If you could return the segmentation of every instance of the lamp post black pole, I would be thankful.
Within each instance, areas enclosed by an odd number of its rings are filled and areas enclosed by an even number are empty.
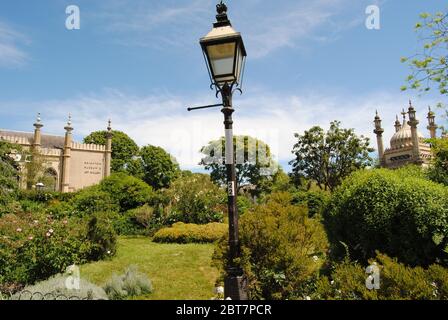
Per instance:
[[[235,263],[235,259],[240,258],[240,253],[238,217],[238,212],[236,203],[237,199],[237,190],[236,173],[234,152],[233,129],[233,122],[232,115],[234,111],[232,104],[232,87],[225,83],[222,88],[221,92],[223,103],[222,113],[224,114],[225,136],[225,158],[227,177],[228,209],[229,229],[229,252],[226,278],[224,287],[225,291],[225,298],[229,297],[233,300],[247,300],[246,286],[245,281],[241,267]]]

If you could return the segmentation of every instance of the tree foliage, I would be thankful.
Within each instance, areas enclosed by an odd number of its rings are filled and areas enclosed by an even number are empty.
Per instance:
[[[340,188],[335,191],[324,213],[324,223],[333,248],[332,252],[336,258],[343,258],[348,250],[352,258],[362,261],[374,257],[376,249],[390,256],[398,258],[401,262],[412,265],[428,265],[435,262],[446,263],[448,256],[448,194],[448,188],[444,186],[425,179],[419,168],[410,167],[393,171],[386,169],[379,169],[358,171],[344,181]]]
[[[432,150],[434,158],[430,167],[428,171],[429,178],[434,181],[448,186],[448,139],[442,139],[434,139],[431,141],[432,145]]]
[[[175,158],[168,153],[163,148],[150,145],[143,147],[140,151],[141,162],[143,173],[143,180],[156,190],[169,187],[173,180],[179,175],[180,171],[179,166]]]
[[[13,159],[10,156],[11,151],[17,146],[4,142],[0,142],[0,205],[4,205],[9,202],[14,194],[18,189],[18,176],[19,174],[17,166]]]
[[[112,172],[127,171],[128,166],[129,166],[136,160],[134,159],[138,154],[139,148],[135,142],[125,133],[120,131],[112,131],[113,135],[112,140],[112,153],[111,170]],[[106,145],[106,137],[107,131],[97,131],[90,134],[90,135],[84,138],[84,143],[91,144]]]
[[[294,146],[292,152],[296,158],[289,163],[292,165],[292,177],[294,181],[299,181],[304,178],[314,180],[321,189],[332,190],[341,183],[343,179],[355,171],[366,167],[372,165],[372,160],[369,154],[374,149],[369,147],[369,139],[362,136],[359,137],[355,134],[353,129],[341,129],[339,121],[331,122],[329,131],[325,132],[321,127],[316,126],[307,131],[302,135],[294,134],[298,141]]]
[[[403,63],[408,63],[412,70],[412,74],[407,77],[408,85],[403,86],[401,90],[406,90],[409,88],[417,90],[421,92],[426,92],[430,90],[432,85],[436,85],[441,95],[448,94],[448,12],[438,12],[434,14],[424,13],[420,15],[421,21],[416,24],[415,29],[419,33],[419,37],[423,44],[423,48],[421,52],[411,57],[406,57],[401,59]]]
[[[262,186],[271,181],[279,171],[279,165],[273,159],[270,148],[267,144],[260,140],[249,136],[234,136],[234,155],[236,171],[236,178],[238,190],[242,187],[248,185],[256,186],[258,193],[262,192]],[[211,171],[210,176],[215,183],[222,186],[227,184],[227,174],[225,160],[225,138],[222,137],[218,140],[212,141],[201,149],[201,152],[204,156],[200,163],[207,170]]]
[[[240,229],[240,239],[242,250],[242,256],[240,260],[233,263],[241,264],[248,279],[249,294],[251,299],[293,299],[301,297],[304,288],[313,277],[317,276],[319,270],[325,262],[328,244],[324,229],[319,221],[308,217],[306,208],[291,205],[292,196],[287,193],[272,194],[267,203],[260,205],[241,216]],[[215,250],[214,259],[215,264],[222,270],[224,269],[228,258],[227,240],[223,239]]]

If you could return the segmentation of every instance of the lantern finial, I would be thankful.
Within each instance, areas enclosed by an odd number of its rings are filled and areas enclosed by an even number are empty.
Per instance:
[[[231,26],[231,24],[228,18],[227,13],[228,8],[227,8],[226,4],[222,1],[216,6],[217,13],[217,17],[216,15],[217,22],[213,24],[215,28],[227,26]]]

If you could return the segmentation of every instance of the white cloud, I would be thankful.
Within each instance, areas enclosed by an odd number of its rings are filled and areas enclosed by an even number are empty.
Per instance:
[[[29,43],[29,40],[25,36],[4,23],[0,22],[0,67],[16,67],[21,66],[27,61],[28,57],[26,53],[20,49],[20,45]]]
[[[307,48],[308,41],[324,42],[333,41],[339,34],[345,30],[362,24],[364,20],[364,9],[356,11],[360,3],[354,4],[352,0],[317,0],[313,1],[301,0],[275,2],[267,4],[263,1],[257,0],[247,0],[243,2],[228,1],[229,11],[229,17],[237,30],[241,31],[252,58],[262,58],[283,47],[291,47],[303,49]],[[118,44],[132,46],[154,47],[160,49],[174,46],[188,48],[197,43],[200,36],[206,34],[214,21],[214,4],[206,0],[197,0],[185,2],[170,1],[157,3],[151,2],[133,1],[131,6],[128,0],[114,0],[111,5],[109,1],[94,17],[106,32],[110,33],[112,41]],[[341,19],[340,15],[347,12],[347,8],[353,9],[349,14]]]
[[[108,118],[112,119],[114,129],[121,130],[127,133],[140,145],[153,144],[165,148],[176,157],[183,168],[198,168],[197,164],[201,157],[199,150],[206,143],[223,135],[223,117],[218,108],[188,113],[186,109],[186,105],[201,105],[211,102],[206,96],[186,97],[164,95],[139,97],[130,95],[114,90],[107,90],[101,94],[81,96],[73,99],[58,101],[49,101],[26,104],[0,105],[0,113],[2,117],[11,116],[11,108],[15,109],[16,117],[21,113],[29,117],[30,112],[42,112],[45,132],[61,133],[69,111],[73,116],[74,133],[79,139],[93,131],[105,129]],[[261,92],[249,92],[244,96],[235,98],[236,111],[234,115],[235,135],[247,134],[262,139],[270,145],[277,159],[283,162],[291,160],[291,149],[295,142],[294,133],[300,133],[317,124],[327,129],[331,120],[341,120],[343,127],[355,128],[357,134],[362,134],[370,138],[373,146],[376,147],[376,140],[373,131],[373,120],[376,108],[380,113],[386,131],[384,137],[386,147],[394,131],[395,114],[399,113],[407,104],[405,97],[400,94],[380,93],[372,93],[361,96],[335,95],[327,96],[315,92],[302,95],[286,94],[268,94]],[[415,103],[421,123],[420,130],[425,133],[427,105],[434,105],[434,101],[416,99]]]

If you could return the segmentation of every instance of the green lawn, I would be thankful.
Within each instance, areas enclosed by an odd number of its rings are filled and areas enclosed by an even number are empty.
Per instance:
[[[213,295],[215,281],[218,275],[218,271],[211,267],[211,258],[214,246],[210,244],[188,244],[184,245],[172,244],[157,244],[152,242],[147,238],[140,237],[136,238],[128,238],[120,237],[118,241],[118,248],[116,256],[109,261],[102,261],[88,264],[81,267],[81,277],[101,286],[115,273],[120,274],[130,265],[136,265],[139,271],[147,274],[153,284],[154,292],[148,296],[138,297],[139,299],[162,300],[176,300],[180,299],[193,300],[209,300]]]

